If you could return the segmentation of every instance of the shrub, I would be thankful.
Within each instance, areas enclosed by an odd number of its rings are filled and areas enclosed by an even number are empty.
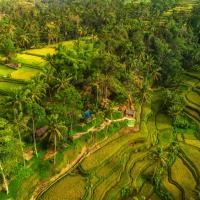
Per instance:
[[[52,168],[52,164],[48,161],[44,161],[40,162],[42,161],[38,162],[38,164],[37,168],[39,175],[41,179],[44,179],[49,177],[50,173],[51,170],[48,170]]]
[[[121,197],[122,199],[126,199],[131,196],[131,194],[132,192],[130,187],[125,187],[121,189]]]
[[[190,122],[188,118],[186,116],[182,115],[179,115],[175,117],[173,122],[173,126],[177,127],[178,128],[185,128],[183,129],[188,128],[190,127]]]

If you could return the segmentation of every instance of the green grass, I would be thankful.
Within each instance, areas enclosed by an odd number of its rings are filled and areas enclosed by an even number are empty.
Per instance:
[[[150,197],[154,190],[154,189],[153,185],[148,182],[145,182],[141,189],[141,191],[139,193],[140,198],[141,196],[148,197],[146,198]]]
[[[64,41],[57,44],[50,45],[47,46],[43,48],[39,49],[32,49],[24,51],[25,54],[39,56],[47,56],[48,54],[52,55],[55,54],[55,49],[58,45],[59,44],[61,44],[69,48],[72,48],[74,45],[75,40],[71,40],[69,41]]]
[[[199,172],[200,174],[200,158],[199,160],[200,156],[200,149],[199,143],[196,143],[190,142],[187,144],[191,144],[189,145],[181,143],[181,145],[180,143],[181,148],[189,159],[191,160],[194,165],[195,165]],[[187,143],[187,141],[185,142]],[[196,146],[197,148],[195,148]],[[197,149],[198,147],[199,149]],[[195,147],[192,147],[193,146]]]
[[[177,158],[175,162],[172,167],[172,179],[174,180],[181,185],[185,192],[186,198],[186,199],[190,199],[193,195],[193,191],[195,188],[196,183],[195,180],[190,171],[184,164],[180,158]]]
[[[192,103],[195,104],[199,105],[200,107],[200,95],[197,93],[193,91],[190,92],[186,94],[188,95],[186,95],[188,100]]]
[[[41,71],[33,68],[26,67],[22,67],[20,68],[19,69],[12,72],[11,75],[12,78],[17,79],[28,80],[35,76],[36,75]]]
[[[27,50],[23,52],[25,54],[37,56],[43,56],[41,57],[46,56],[49,54],[51,55],[55,54],[55,48],[47,47],[43,47],[45,48],[37,49],[33,49]]]
[[[182,134],[184,138],[185,139],[192,140],[196,140],[197,139],[195,134],[195,130],[191,129],[192,128],[188,128],[186,129],[178,129],[177,131],[179,136],[179,134]]]
[[[188,117],[189,117],[198,123],[200,123],[200,117],[198,112],[194,110],[189,108],[190,107],[186,107],[185,109],[184,107],[184,110]]]
[[[185,74],[185,76],[184,74],[182,78],[184,83],[189,86],[193,86],[198,83],[198,80],[193,78],[193,77],[190,76]]]
[[[127,144],[128,147],[128,141],[134,138],[135,136],[131,134],[129,135],[127,135],[121,138],[119,138],[106,145],[105,147],[100,149],[93,154],[88,157],[82,162],[82,166],[86,171],[91,170],[96,167],[102,163],[111,156],[119,150],[121,146]]]
[[[172,130],[170,129],[169,129],[159,132],[158,136],[159,144],[162,145],[166,145],[166,146],[171,142],[173,141],[173,137]]]
[[[186,72],[185,74],[195,79],[200,80],[200,73],[195,73],[197,72],[193,73],[195,72]]]
[[[187,98],[186,96],[185,101],[187,106],[199,112],[200,112],[200,104],[199,106],[197,101],[195,104],[193,103],[188,99]]]
[[[0,90],[11,91],[17,90],[22,88],[23,86],[23,85],[15,83],[5,82],[0,81]]]
[[[54,185],[51,188],[48,192],[44,193],[40,199],[58,200],[65,199],[74,200],[81,199],[82,195],[83,197],[84,189],[84,178],[79,175],[74,175],[76,176],[67,176],[62,179]]]
[[[0,76],[7,76],[13,72],[15,71],[15,70],[8,67],[0,64]]]
[[[139,191],[140,187],[139,189],[139,185],[137,185],[138,181],[138,178],[142,173],[145,169],[147,169],[150,164],[149,160],[145,159],[146,160],[138,160],[135,164],[131,170],[130,175],[131,173],[132,183],[132,187]]]
[[[157,195],[156,193],[153,193],[150,198],[152,200],[160,200],[160,199]]]
[[[168,177],[169,176],[164,176],[163,180],[163,184],[166,189],[167,189],[174,199],[180,199],[181,193],[180,191],[176,186],[169,182]]]
[[[171,127],[171,120],[170,119],[167,115],[160,113],[156,116],[156,125],[159,130],[164,130],[172,128]]]
[[[36,56],[25,54],[21,53],[23,54],[17,54],[16,60],[20,63],[25,64],[26,66],[26,64],[38,67],[43,67],[46,63],[46,62],[43,58]]]
[[[73,48],[74,46],[75,40],[69,40],[71,41],[66,41],[59,43],[67,47],[68,48]],[[58,45],[54,45],[54,47],[56,46]]]
[[[200,140],[194,139],[185,139],[185,141],[184,139],[185,143],[191,145],[200,149]]]

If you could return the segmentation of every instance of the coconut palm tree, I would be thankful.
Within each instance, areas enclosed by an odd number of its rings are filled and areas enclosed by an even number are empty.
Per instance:
[[[41,118],[43,116],[45,116],[45,109],[37,103],[34,101],[29,101],[27,104],[27,108],[28,116],[30,116],[32,124],[32,128],[33,140],[35,153],[38,158],[37,144],[36,137],[36,128],[35,123],[36,119]]]
[[[20,114],[15,115],[15,116],[12,122],[13,126],[13,129],[17,131],[16,132],[18,136],[20,144],[21,152],[22,157],[24,166],[26,165],[24,155],[24,150],[22,138],[22,133],[23,133],[29,129],[27,125],[29,120],[29,118],[28,117],[24,117],[22,112],[18,113]]]
[[[52,88],[51,88],[55,80],[55,71],[54,67],[50,66],[46,66],[48,67],[43,68],[40,76],[40,79],[43,80],[46,85],[49,97],[50,97],[51,100],[52,96]]]
[[[166,152],[163,148],[159,146],[160,147],[156,147],[158,148],[152,150],[149,154],[150,159],[152,159],[155,164],[156,164],[154,172],[152,179],[156,182],[156,186],[159,186],[160,181],[163,173],[166,168],[167,168],[168,164],[168,152]]]
[[[60,120],[58,114],[51,114],[48,118],[48,124],[49,128],[47,132],[49,136],[49,139],[54,141],[54,166],[56,163],[56,158],[57,144],[57,140],[63,139],[63,131],[66,131],[67,129],[63,122],[61,121]]]
[[[43,81],[40,77],[34,77],[34,79],[32,79],[30,83],[27,87],[25,91],[27,95],[26,106],[26,110],[28,114],[31,118],[32,124],[32,129],[34,145],[35,153],[38,158],[36,139],[35,131],[36,133],[35,122],[36,118],[38,118],[42,115],[43,116],[45,112],[43,107],[39,104],[41,101],[43,97],[45,97],[46,92],[46,88],[49,86],[45,83],[44,79]]]
[[[3,179],[3,183],[4,183],[7,195],[9,194],[8,181],[7,183],[6,175],[5,175],[2,163],[0,161],[0,169]]]
[[[63,89],[67,88],[69,86],[70,80],[73,78],[69,76],[66,76],[66,75],[65,71],[62,71],[61,74],[60,72],[56,78],[56,83],[54,87],[58,92]]]
[[[10,115],[11,113],[11,118],[14,118],[18,113],[23,112],[24,108],[24,104],[26,103],[26,93],[22,90],[19,90],[9,93],[9,96],[6,96],[4,100],[3,101],[3,102],[8,114]]]
[[[33,103],[33,101],[38,103],[41,102],[42,98],[44,98],[46,95],[46,89],[48,88],[48,84],[47,84],[44,79],[43,81],[40,77],[34,77],[30,82],[28,86],[26,87],[27,97],[28,101],[32,101]]]

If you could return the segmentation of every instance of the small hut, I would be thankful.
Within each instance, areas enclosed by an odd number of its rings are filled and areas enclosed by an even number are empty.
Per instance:
[[[45,126],[40,128],[36,130],[36,136],[39,138],[41,138],[45,136],[45,134],[47,131],[49,127],[47,125]]]
[[[6,15],[5,13],[0,13],[0,20],[4,18]]]
[[[124,113],[125,117],[131,118],[135,118],[136,111],[132,109],[126,109]]]
[[[18,69],[22,66],[21,65],[20,63],[10,63],[5,65],[13,69]]]

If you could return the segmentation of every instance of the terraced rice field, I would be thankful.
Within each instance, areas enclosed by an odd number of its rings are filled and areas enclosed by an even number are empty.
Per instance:
[[[186,104],[185,112],[187,115],[198,123],[200,123],[200,94],[199,90],[200,86],[200,74],[198,73],[188,73],[184,76],[188,78],[187,79],[185,83],[187,87],[187,91],[184,94],[184,96]],[[189,80],[191,81],[188,81]]]
[[[176,13],[181,13],[179,14],[183,13],[187,13],[191,12],[191,11],[196,4],[197,4],[198,0],[180,0],[178,3],[178,5],[172,9],[168,10],[165,14],[165,16],[168,16],[175,12]]]
[[[15,79],[29,80],[30,79],[34,76],[38,74],[40,71],[41,70],[32,68],[31,69],[28,67],[23,67],[11,73],[11,77]]]
[[[15,70],[7,67],[7,66],[0,64],[0,76],[9,76],[9,74],[10,74],[15,71]]]
[[[24,86],[23,85],[15,83],[10,82],[6,82],[0,81],[0,90],[11,92],[12,91],[20,89]]]
[[[73,200],[84,199],[91,200],[93,199],[98,200],[102,199],[107,200],[116,200],[124,199],[131,200],[135,197],[146,199],[161,200],[165,198],[155,188],[155,184],[152,179],[157,169],[158,163],[151,159],[150,152],[158,146],[168,148],[169,144],[174,141],[174,134],[171,119],[163,113],[160,112],[160,98],[159,91],[154,93],[151,104],[147,104],[144,109],[144,118],[142,121],[142,129],[140,133],[129,134],[118,137],[84,159],[76,169],[70,174],[54,185],[39,198],[43,200],[52,199],[68,199]],[[178,137],[180,150],[176,159],[170,168],[165,169],[162,179],[162,190],[168,195],[167,199],[181,200],[184,199],[199,199],[198,195],[200,191],[199,185],[200,171],[200,140],[197,139],[197,130],[187,129],[179,130]],[[199,114],[198,100],[199,94],[196,90],[199,86],[198,74],[196,79],[189,74],[186,80],[183,95],[189,97],[186,103],[186,109],[188,109],[188,115],[191,119],[195,118],[189,113],[194,110]],[[74,185],[73,181],[73,177],[79,179],[80,184]],[[145,138],[143,142],[135,142],[141,137]],[[191,95],[191,92],[196,92],[195,95]],[[68,187],[71,183],[74,187]],[[77,196],[74,194],[77,189]]]
[[[46,62],[45,57],[49,54],[51,55],[55,53],[55,50],[58,45],[59,44],[54,44],[56,45],[50,45],[46,47],[39,49],[33,49],[25,51],[22,53],[16,55],[15,60],[17,63],[21,63],[22,66],[18,69],[13,69],[6,66],[7,65],[0,64],[0,77],[8,77],[13,79],[30,80],[31,78],[39,73],[43,67],[47,65],[47,60]],[[0,81],[0,95],[4,95],[8,92],[13,91],[19,89],[23,87],[23,85],[17,83],[13,83],[12,81],[7,80],[5,81]],[[60,43],[62,44],[68,48],[72,48],[74,45],[75,41],[71,40],[72,41],[67,41]],[[0,57],[0,62],[1,60],[3,64],[3,59],[4,58]]]

